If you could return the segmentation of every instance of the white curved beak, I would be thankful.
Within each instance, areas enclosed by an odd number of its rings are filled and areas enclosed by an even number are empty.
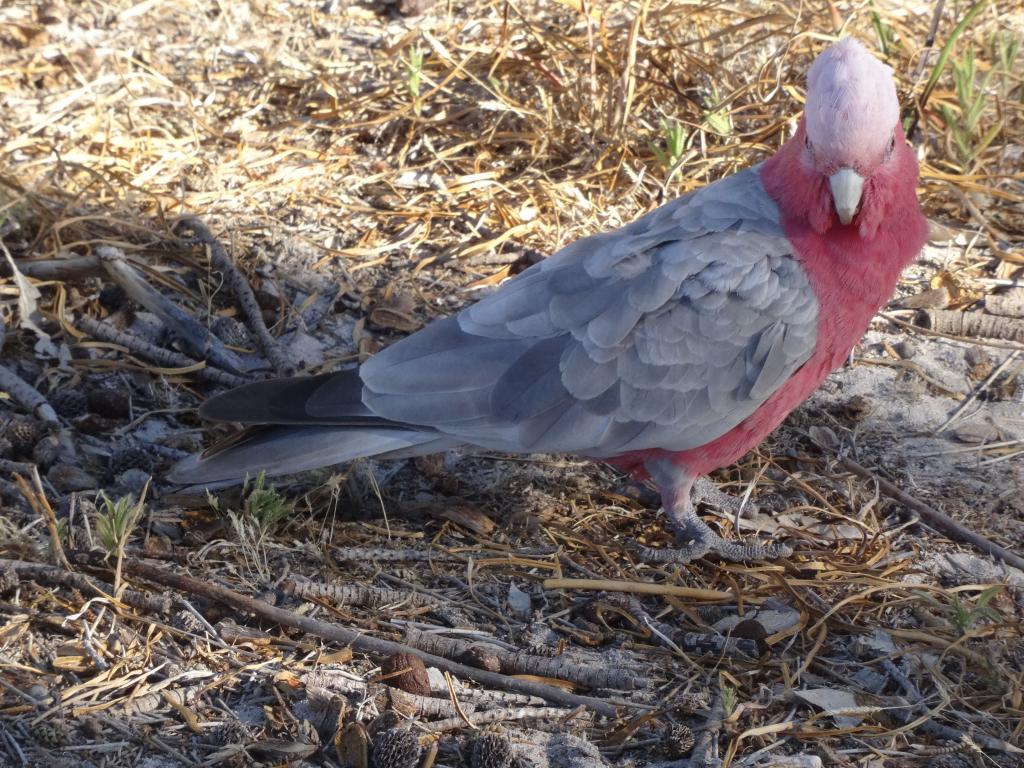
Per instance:
[[[829,182],[836,212],[842,224],[846,225],[850,223],[857,212],[861,199],[864,182],[864,178],[852,169],[847,167],[837,171],[829,177]]]

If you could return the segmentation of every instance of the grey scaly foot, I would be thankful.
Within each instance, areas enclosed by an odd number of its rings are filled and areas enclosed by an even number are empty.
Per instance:
[[[739,501],[721,492],[710,481],[687,474],[684,469],[667,460],[654,460],[645,465],[649,473],[661,488],[664,511],[681,547],[672,549],[656,549],[640,546],[637,554],[641,559],[652,562],[685,564],[711,553],[731,562],[759,560],[772,560],[791,555],[793,551],[788,545],[774,542],[766,544],[745,544],[726,540],[711,530],[697,514],[691,498],[691,487],[696,495],[707,502],[709,496],[722,507],[738,510]]]
[[[708,554],[715,554],[725,560],[733,562],[742,562],[762,560],[773,560],[790,556],[793,552],[791,547],[783,543],[751,544],[727,540],[715,533],[701,520],[694,514],[692,520],[686,520],[687,524],[676,528],[676,537],[683,545],[677,548],[656,549],[647,547],[639,547],[638,556],[648,562],[687,564]]]
[[[736,517],[740,515],[755,515],[759,512],[758,505],[748,500],[745,504],[743,499],[724,492],[717,487],[708,477],[702,476],[694,482],[690,496],[692,506],[697,507],[701,502],[708,505],[731,517]]]

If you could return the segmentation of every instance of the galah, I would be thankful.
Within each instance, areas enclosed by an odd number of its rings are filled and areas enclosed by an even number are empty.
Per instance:
[[[737,460],[776,428],[847,356],[926,239],[927,225],[916,200],[917,161],[903,134],[892,71],[849,37],[822,52],[808,71],[805,111],[792,138],[766,161],[669,202],[620,229],[577,240],[456,315],[435,322],[373,356],[359,368],[321,375],[251,383],[208,400],[200,410],[207,419],[258,425],[173,469],[172,481],[207,485],[256,473],[287,474],[366,457],[397,458],[467,446],[512,453],[566,453],[603,460],[655,482],[681,548],[658,551],[657,560],[686,562],[710,552],[732,561],[776,557],[790,552],[783,544],[741,545],[718,536],[697,516],[691,492],[698,477]]]

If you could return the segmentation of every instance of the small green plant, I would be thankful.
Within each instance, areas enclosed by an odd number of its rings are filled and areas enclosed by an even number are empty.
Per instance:
[[[243,495],[242,510],[229,510],[227,513],[238,542],[242,548],[250,571],[259,578],[265,581],[269,580],[271,575],[266,554],[266,540],[276,527],[293,513],[295,504],[279,493],[275,488],[267,486],[265,472],[260,472],[254,481],[247,478],[242,491]],[[218,509],[219,505],[215,498],[208,497],[213,507]]]
[[[990,68],[979,78],[973,45],[960,60],[953,60],[951,66],[957,100],[956,106],[945,104],[940,105],[940,114],[949,132],[958,163],[966,170],[972,166],[978,156],[991,144],[1002,128],[1002,121],[998,120],[983,131],[982,122],[990,92],[990,81],[997,72],[997,68]]]
[[[721,695],[723,714],[727,718],[735,712],[738,702],[738,692],[734,687],[727,685],[721,683]]]
[[[720,136],[728,136],[732,134],[734,128],[731,116],[728,110],[723,105],[717,109],[704,111],[704,120],[709,129],[714,133]],[[721,99],[719,92],[716,86],[712,86],[711,95],[714,103],[719,103]]]
[[[885,58],[888,58],[894,42],[894,31],[892,27],[885,22],[875,8],[875,2],[869,2],[871,23],[877,37],[880,50]]]
[[[962,601],[958,595],[953,596],[946,611],[948,620],[960,635],[964,635],[974,626],[981,621],[986,620],[1000,623],[1002,617],[998,611],[989,605],[991,601],[1003,588],[999,585],[994,585],[982,591],[972,605]]]
[[[242,510],[255,521],[260,531],[265,535],[269,533],[281,522],[291,515],[294,510],[294,503],[282,495],[274,487],[267,487],[265,473],[261,471],[250,488],[248,477],[243,487],[243,493],[245,497]]]
[[[417,115],[420,113],[421,106],[419,97],[421,84],[423,59],[423,53],[417,44],[409,49],[409,61],[406,67],[406,87],[413,101],[414,109]]]
[[[122,566],[125,548],[130,537],[145,509],[145,498],[148,487],[148,482],[137,502],[132,496],[125,496],[114,501],[101,492],[100,497],[100,504],[95,513],[95,528],[97,536],[108,557],[113,554],[116,558],[114,581],[115,597],[120,597],[122,590]]]
[[[651,142],[650,147],[660,165],[667,171],[673,172],[683,154],[685,147],[686,135],[682,125],[676,119],[668,120],[663,118],[661,122],[662,136],[665,148],[664,149],[656,142]]]

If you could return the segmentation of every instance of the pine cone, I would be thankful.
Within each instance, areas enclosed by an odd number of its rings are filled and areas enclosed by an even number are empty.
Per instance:
[[[18,584],[19,580],[18,575],[14,568],[12,564],[7,570],[0,572],[0,597],[14,591]]]
[[[88,413],[88,400],[86,396],[81,390],[72,388],[65,388],[52,393],[49,398],[50,403],[58,414],[67,419],[74,419],[83,416]]]
[[[127,297],[125,292],[120,286],[110,283],[103,286],[100,291],[98,297],[98,301],[102,307],[111,313],[120,308],[124,303]]]
[[[12,454],[17,457],[28,457],[43,434],[43,428],[41,423],[33,418],[25,416],[18,416],[11,419],[7,424],[4,431],[4,436],[10,441]]]
[[[926,768],[971,768],[971,762],[961,755],[957,753],[945,753],[947,754],[935,755],[928,762]]]
[[[422,660],[419,656],[409,653],[395,653],[385,659],[382,665],[382,676],[386,684],[412,694],[427,696],[431,694],[429,676]]]
[[[114,450],[111,454],[109,464],[111,474],[116,477],[130,469],[138,469],[147,473],[151,472],[153,467],[153,458],[149,452],[137,444],[128,444]]]
[[[112,419],[121,419],[128,418],[130,414],[130,393],[118,385],[109,387],[105,386],[89,391],[87,395],[89,410],[101,416]]]
[[[470,768],[513,768],[514,755],[511,743],[506,736],[495,733],[486,733],[473,740],[470,747]]]
[[[501,672],[501,663],[499,658],[495,652],[494,647],[484,643],[480,643],[472,646],[467,649],[459,655],[458,659],[461,663],[481,669],[493,672]]]
[[[34,447],[32,453],[32,459],[40,468],[45,469],[52,465],[58,458],[61,449],[60,442],[56,436],[48,435],[38,441]]]
[[[63,726],[56,722],[51,722],[41,721],[30,727],[30,731],[32,736],[36,742],[45,747],[53,749],[61,747],[66,743],[66,734]]]
[[[391,729],[382,731],[375,736],[372,743],[372,765],[376,768],[415,768],[420,757],[421,749],[418,737],[412,731],[403,729]]]
[[[211,325],[212,332],[227,345],[245,348],[253,346],[253,339],[246,326],[234,318],[226,316],[218,316]]]
[[[695,737],[691,729],[687,726],[683,724],[674,724],[666,729],[664,744],[669,757],[675,759],[681,758],[688,754],[695,747]]]

